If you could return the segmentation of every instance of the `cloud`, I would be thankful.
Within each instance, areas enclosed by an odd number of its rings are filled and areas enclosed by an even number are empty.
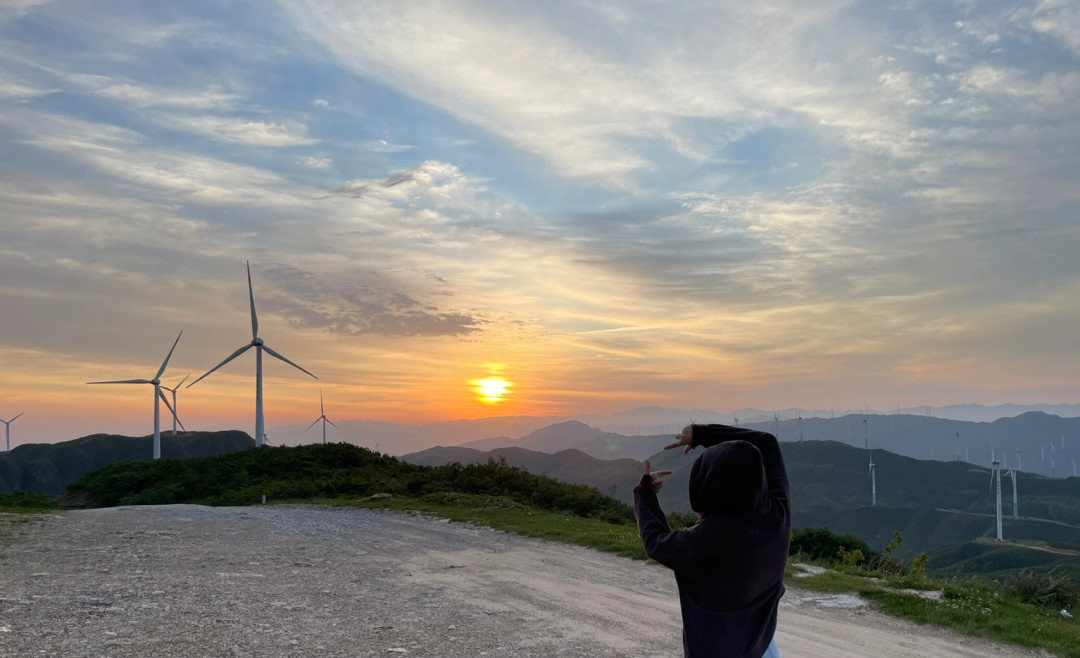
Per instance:
[[[252,146],[289,147],[317,144],[319,140],[309,137],[305,126],[294,122],[272,123],[235,117],[207,116],[174,116],[163,117],[162,123],[172,128],[208,136],[223,142]]]
[[[407,294],[393,289],[383,277],[360,271],[341,273],[332,278],[321,278],[310,272],[288,266],[265,268],[263,274],[271,280],[278,294],[267,303],[271,311],[285,318],[295,326],[321,329],[336,334],[359,336],[369,334],[407,337],[462,336],[480,331],[483,320],[468,313],[443,311],[432,305],[421,303]]]

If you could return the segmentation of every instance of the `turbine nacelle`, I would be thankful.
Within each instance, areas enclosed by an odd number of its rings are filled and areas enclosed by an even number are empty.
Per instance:
[[[264,345],[264,340],[261,338],[257,337],[252,340],[251,345],[254,346],[260,346]]]

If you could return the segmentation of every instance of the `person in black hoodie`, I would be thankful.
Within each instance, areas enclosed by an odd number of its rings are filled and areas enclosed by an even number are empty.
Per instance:
[[[778,602],[784,593],[783,578],[789,548],[791,527],[790,488],[777,439],[769,433],[721,425],[689,425],[667,449],[683,448],[686,453],[697,447],[706,448],[693,465],[689,481],[690,506],[701,519],[691,528],[672,531],[655,495],[662,486],[661,477],[671,471],[652,472],[647,460],[643,477],[634,490],[635,513],[644,548],[649,557],[674,570],[678,586],[684,625],[683,637],[684,655],[688,658],[768,658],[780,656],[772,640],[776,629]]]

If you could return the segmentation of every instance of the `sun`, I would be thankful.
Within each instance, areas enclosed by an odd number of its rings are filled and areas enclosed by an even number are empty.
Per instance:
[[[471,383],[479,401],[491,405],[497,404],[505,400],[512,385],[510,382],[500,378],[486,378],[488,379],[472,380]]]

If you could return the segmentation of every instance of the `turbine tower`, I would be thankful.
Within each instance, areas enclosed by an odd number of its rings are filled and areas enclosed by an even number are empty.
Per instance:
[[[876,506],[876,466],[873,462],[872,457],[872,451],[870,451],[869,474],[870,472],[872,491],[872,506]]]
[[[995,488],[995,476],[996,478],[996,536],[998,541],[1002,541],[1002,511],[1001,488],[1001,480],[1000,463],[995,456],[992,441],[991,442],[992,460],[991,464],[992,468],[991,475],[991,491],[993,492]]]
[[[1019,447],[1017,447],[1016,452],[1017,455],[1016,470],[1022,470],[1021,452],[1020,451]]]
[[[1009,469],[1009,475],[1011,476],[1013,488],[1013,513],[1014,519],[1018,517],[1018,508],[1017,485],[1017,477],[1015,469]]]
[[[0,422],[4,423],[5,427],[5,438],[6,446],[5,451],[9,453],[11,449],[10,444],[10,424],[19,417],[25,413],[24,411],[13,417],[9,420],[0,419]]]
[[[238,349],[216,366],[211,369],[187,386],[189,388],[229,362],[253,347],[256,351],[256,398],[255,421],[255,435],[256,447],[262,446],[265,440],[263,406],[262,357],[264,351],[270,355],[296,368],[315,379],[319,378],[265,345],[263,339],[258,336],[258,321],[253,296],[253,291],[250,274],[250,265],[246,263],[249,290],[252,336],[251,341]]]
[[[1056,477],[1055,462],[1055,447],[1054,443],[1050,440],[1049,445],[1051,449],[1050,452],[1051,453],[1050,457],[1051,477]]]
[[[957,446],[956,451],[956,459],[959,463],[960,459],[960,442],[959,433],[958,431],[955,433],[957,441],[956,446]]]
[[[305,429],[305,433],[321,420],[323,421],[322,434],[322,444],[326,445],[326,424],[328,423],[336,428],[336,425],[326,417],[323,401],[322,393],[320,390],[320,409],[321,415],[310,425]]]
[[[183,331],[181,331],[153,379],[140,379],[90,382],[87,384],[151,384],[154,388],[154,424],[153,447],[153,460],[161,459],[160,424],[160,409],[159,400],[164,401],[176,420],[175,411],[162,391],[160,384],[160,378],[164,372]],[[181,422],[180,427],[184,428]]]
[[[161,389],[171,392],[172,398],[173,426],[172,434],[175,438],[177,425],[177,413],[176,409],[178,408],[177,403],[176,394],[177,390],[190,375],[190,374],[184,377],[177,385],[172,388],[162,386]]]

